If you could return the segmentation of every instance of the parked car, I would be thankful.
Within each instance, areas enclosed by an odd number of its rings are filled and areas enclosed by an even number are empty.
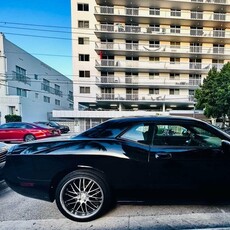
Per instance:
[[[39,125],[41,124],[49,126],[60,130],[62,134],[63,133],[68,133],[70,130],[68,126],[66,125],[60,125],[59,123],[52,121],[37,121],[39,122],[34,122],[34,123]]]
[[[48,137],[60,136],[60,130],[46,126],[43,125],[43,127],[32,123],[20,122],[10,122],[4,124],[0,126],[0,141],[5,142],[26,142]]]
[[[87,221],[92,220],[100,216],[111,206],[111,202],[125,191],[129,195],[133,195],[137,191],[145,191],[144,196],[151,191],[155,189],[175,188],[179,189],[188,188],[200,189],[205,188],[211,189],[216,188],[220,189],[230,187],[230,135],[202,121],[190,118],[155,116],[157,117],[142,117],[111,119],[70,139],[50,140],[39,142],[16,145],[9,150],[4,170],[5,180],[11,188],[22,195],[53,202],[55,200],[60,212],[68,218],[75,221]]]
[[[2,179],[3,169],[3,168],[5,164],[6,158],[6,154],[8,150],[9,146],[8,148],[8,145],[2,142],[0,142],[0,180]]]

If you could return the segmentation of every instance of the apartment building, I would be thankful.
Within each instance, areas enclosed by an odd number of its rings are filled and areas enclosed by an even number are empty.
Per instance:
[[[74,93],[75,111],[61,115],[75,117],[78,130],[82,131],[106,119],[119,116],[138,115],[173,114],[177,113],[184,114],[194,114],[194,93],[208,73],[212,67],[222,68],[223,64],[229,61],[230,55],[230,0],[156,0],[152,1],[142,0],[123,1],[119,0],[71,0],[72,16],[73,60],[74,82]]]
[[[5,123],[5,115],[10,114],[14,114],[22,116],[22,120],[29,122],[48,120],[52,115],[52,110],[73,110],[73,84],[71,80],[41,61],[6,39],[4,35],[0,33],[0,124]]]

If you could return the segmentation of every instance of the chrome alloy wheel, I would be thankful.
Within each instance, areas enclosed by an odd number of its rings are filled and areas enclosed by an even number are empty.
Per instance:
[[[87,177],[79,177],[77,178],[73,178],[65,183],[62,188],[60,192],[60,202],[62,206],[63,209],[71,216],[76,218],[83,219],[88,218],[95,215],[100,210],[102,205],[104,201],[104,195],[102,189],[98,183],[91,178]]]

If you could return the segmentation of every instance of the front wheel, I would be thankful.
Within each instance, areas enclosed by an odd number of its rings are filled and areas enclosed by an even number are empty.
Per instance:
[[[24,138],[24,141],[27,142],[36,140],[35,136],[31,134],[27,134]]]
[[[101,215],[106,211],[109,206],[111,198],[110,191],[109,187],[105,180],[103,176],[93,172],[81,170],[70,173],[64,177],[59,184],[56,191],[56,203],[58,208],[64,216],[72,220],[77,221],[89,221],[95,219]]]

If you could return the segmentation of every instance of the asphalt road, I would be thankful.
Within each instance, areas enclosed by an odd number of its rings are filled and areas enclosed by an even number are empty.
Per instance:
[[[94,229],[102,230],[113,229],[119,230],[134,229],[155,229],[159,230],[186,229],[230,229],[230,199],[218,200],[218,202],[212,202],[203,197],[196,199],[192,196],[191,200],[186,200],[184,196],[181,200],[181,196],[177,196],[173,198],[163,199],[165,195],[159,199],[157,198],[151,203],[138,203],[118,204],[104,216],[96,220],[85,223],[79,223],[71,221],[67,219],[59,213],[55,203],[51,203],[37,200],[21,196],[13,191],[6,185],[4,181],[0,181],[0,186],[0,230],[7,230],[44,229],[54,230],[65,229],[69,230]]]

